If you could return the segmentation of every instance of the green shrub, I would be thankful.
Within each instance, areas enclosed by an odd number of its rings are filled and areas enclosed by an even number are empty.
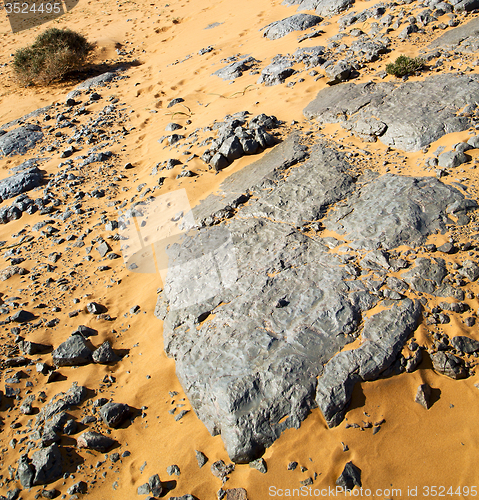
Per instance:
[[[407,75],[412,74],[421,69],[424,65],[424,61],[419,57],[413,58],[403,55],[402,55],[397,58],[395,62],[390,64],[386,65],[386,72],[393,75],[397,77],[402,77]]]
[[[61,78],[70,71],[79,69],[84,63],[87,56],[94,47],[83,36],[69,29],[50,28],[39,35],[31,46],[19,49],[14,53],[13,67],[15,74],[21,84],[48,84]]]

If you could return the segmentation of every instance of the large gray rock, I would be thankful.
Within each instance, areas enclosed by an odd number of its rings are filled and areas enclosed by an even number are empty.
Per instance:
[[[309,158],[297,137],[290,137],[257,162],[229,177],[221,187],[220,194],[208,197],[193,211],[200,222],[233,205],[239,210],[226,224],[218,218],[216,224],[192,231],[182,240],[168,248],[169,267],[155,313],[162,320],[166,353],[175,359],[178,377],[196,413],[213,435],[220,433],[231,459],[237,462],[251,462],[288,427],[298,427],[312,408],[319,406],[330,426],[337,425],[343,419],[355,382],[375,379],[396,361],[406,340],[420,321],[420,304],[397,296],[393,306],[377,292],[381,286],[361,275],[361,265],[367,271],[374,264],[386,275],[390,270],[387,250],[403,245],[415,246],[424,243],[427,236],[445,228],[447,214],[464,211],[473,206],[459,191],[431,177],[418,179],[393,175],[369,178],[358,189],[346,157],[321,143],[312,148]],[[320,231],[306,235],[299,229],[312,226],[319,220],[329,229],[345,234],[348,241],[339,252],[329,252],[332,238],[323,238]],[[443,272],[432,265],[424,266],[426,278],[441,283]],[[343,347],[360,336],[363,341],[358,348],[342,352]],[[359,269],[344,264],[350,258],[357,258]],[[382,306],[379,312],[365,316],[376,304]],[[238,201],[250,199],[247,206]]]
[[[263,35],[271,40],[279,39],[294,31],[303,31],[318,24],[322,21],[322,18],[318,16],[307,14],[296,14],[294,15],[279,21],[274,22],[261,29],[264,30]]]
[[[325,16],[332,16],[340,13],[350,8],[354,4],[354,0],[287,0],[283,3],[290,5],[298,5],[298,10],[314,10],[315,8],[317,14]]]
[[[228,65],[214,72],[213,74],[225,80],[233,80],[241,76],[245,71],[252,70],[259,62],[261,62],[250,56],[239,60]]]
[[[325,220],[326,227],[341,234],[354,241],[354,247],[372,250],[379,247],[392,248],[405,244],[414,247],[424,243],[428,235],[438,231],[445,232],[447,224],[453,223],[447,213],[460,213],[476,206],[475,202],[465,199],[463,194],[453,187],[445,185],[437,179],[432,177],[417,178],[385,174],[363,187],[352,196],[344,206],[332,211]]]
[[[129,406],[125,404],[111,402],[106,404],[101,408],[100,413],[102,420],[110,427],[114,428],[119,427],[128,416],[130,412]]]
[[[31,124],[26,124],[10,131],[0,136],[0,150],[4,156],[10,156],[18,154],[25,154],[30,149],[34,147],[37,143],[43,139],[43,134],[40,126]]]
[[[429,44],[428,49],[432,51],[438,48],[453,48],[458,51],[472,53],[477,51],[479,47],[479,18],[476,17],[467,23],[448,31]]]
[[[0,181],[0,202],[7,199],[11,198],[30,190],[40,185],[43,179],[43,175],[37,167],[34,167],[15,174]]]
[[[475,75],[468,76],[444,74],[430,77],[422,81],[400,83],[396,84],[390,82],[355,84],[349,83],[324,89],[319,92],[316,98],[303,111],[305,118],[314,119],[321,123],[333,123],[344,122],[344,126],[354,132],[354,123],[360,120],[378,120],[382,129],[378,139],[388,146],[409,151],[418,151],[446,134],[468,129],[472,125],[471,116],[459,115],[459,111],[469,104],[479,101],[479,76]],[[371,140],[376,140],[377,130],[373,128]],[[365,129],[361,128],[360,133],[365,135]]]
[[[296,71],[293,68],[293,62],[287,57],[280,56],[275,58],[272,63],[265,67],[261,72],[261,74],[257,82],[259,84],[263,84],[270,86],[281,84],[290,76]]]
[[[62,474],[62,468],[63,460],[58,445],[54,444],[46,448],[35,451],[32,457],[32,465],[35,471],[35,475],[33,481],[34,485],[48,484],[60,478]]]
[[[57,367],[66,366],[75,366],[87,364],[92,361],[92,351],[89,349],[81,335],[76,334],[71,336],[56,349],[52,352],[53,362]]]

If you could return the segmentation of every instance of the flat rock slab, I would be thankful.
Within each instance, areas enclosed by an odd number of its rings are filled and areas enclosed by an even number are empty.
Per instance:
[[[37,167],[33,167],[15,174],[0,181],[0,201],[2,201],[11,198],[35,188],[39,186],[43,180],[43,175]]]
[[[458,112],[467,105],[479,101],[479,76],[445,75],[431,76],[423,81],[399,83],[382,82],[377,84],[372,82],[361,84],[348,83],[321,90],[315,99],[302,111],[307,119],[316,119],[321,123],[339,123],[363,139],[374,141],[377,138],[386,145],[407,151],[418,151],[446,134],[465,130],[473,125],[470,117],[458,116]]]
[[[428,50],[433,50],[439,48],[448,48],[457,50],[466,53],[473,53],[478,51],[479,47],[479,18],[475,18],[463,25],[448,31],[429,44]]]
[[[428,235],[438,231],[445,232],[447,223],[453,223],[447,216],[453,211],[460,213],[476,206],[474,201],[466,200],[460,191],[444,184],[434,177],[417,178],[386,174],[367,184],[359,190],[342,206],[336,210],[332,210],[324,222],[327,228],[345,236],[349,240],[353,240],[352,247],[373,250],[379,247],[390,249],[404,244],[413,247],[423,244]]]
[[[264,36],[271,40],[279,39],[294,31],[303,31],[318,24],[322,21],[321,17],[309,14],[296,14],[289,17],[272,23],[263,28],[264,31],[263,36]]]
[[[381,295],[371,293],[366,279],[346,265],[341,254],[328,252],[332,238],[305,235],[299,229],[315,220],[341,224],[348,233],[349,255],[362,257],[380,244],[386,249],[405,244],[416,245],[441,226],[448,210],[466,210],[468,205],[462,194],[433,178],[421,179],[389,175],[373,179],[357,189],[346,156],[320,143],[313,147],[308,158],[298,138],[294,137],[277,146],[260,160],[228,179],[222,187],[225,196],[208,197],[199,207],[197,213],[212,213],[247,188],[250,194],[248,204],[238,206],[235,216],[212,226],[196,229],[168,248],[169,266],[155,312],[162,319],[166,353],[175,359],[178,377],[196,413],[213,435],[220,434],[233,462],[249,462],[256,458],[288,427],[298,427],[312,408],[319,406],[330,426],[337,425],[342,419],[356,381],[374,379],[394,363],[405,341],[420,321],[420,305],[408,299],[382,302]],[[366,269],[374,262],[388,270],[387,252],[371,253],[358,264]],[[360,347],[343,353],[341,348],[360,336],[363,342]],[[367,318],[363,314],[377,304],[383,309]],[[340,211],[339,205],[348,207],[340,221],[334,218]],[[386,214],[384,227],[378,222],[379,214]],[[326,208],[333,206],[332,215],[326,216]]]
[[[0,150],[4,156],[10,156],[18,154],[25,154],[30,149],[34,147],[39,141],[43,140],[43,134],[39,125],[27,124],[12,130],[0,136]]]
[[[284,3],[288,5],[298,5],[298,10],[315,10],[317,14],[325,16],[332,16],[340,13],[347,10],[354,4],[354,0],[286,0]]]

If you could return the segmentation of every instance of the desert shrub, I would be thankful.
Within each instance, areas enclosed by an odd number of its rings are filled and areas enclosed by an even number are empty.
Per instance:
[[[386,65],[386,72],[393,75],[397,77],[402,77],[414,73],[422,68],[425,62],[419,57],[413,58],[403,55],[402,55],[397,58],[395,62],[390,64]]]
[[[84,63],[93,46],[81,35],[69,29],[50,28],[39,35],[31,46],[19,49],[14,53],[13,67],[15,74],[21,84],[48,84],[61,78],[70,71],[79,69]]]

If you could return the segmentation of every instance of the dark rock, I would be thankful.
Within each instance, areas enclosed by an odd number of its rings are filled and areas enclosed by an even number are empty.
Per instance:
[[[62,476],[63,460],[57,444],[53,444],[46,448],[35,451],[32,457],[32,464],[35,470],[34,485],[48,484],[58,479]]]
[[[150,477],[148,481],[149,487],[150,487],[150,491],[154,497],[158,497],[162,496],[163,492],[163,488],[158,474],[155,474]]]
[[[250,56],[239,60],[228,65],[214,72],[213,74],[225,80],[234,80],[242,76],[245,71],[251,70],[256,67],[259,61],[254,58]]]
[[[60,495],[60,491],[56,490],[57,489],[45,490],[45,489],[41,491],[42,498],[53,499],[59,496]]]
[[[342,473],[336,481],[336,485],[348,490],[352,490],[356,485],[358,488],[362,488],[361,477],[361,470],[350,461],[345,466]]]
[[[208,461],[208,457],[203,453],[201,451],[195,450],[196,457],[198,464],[199,468],[202,468]]]
[[[27,454],[22,454],[18,461],[17,476],[23,488],[28,489],[32,487],[35,475],[35,470],[29,459]]]
[[[465,336],[456,336],[451,339],[451,343],[454,348],[461,352],[470,354],[479,351],[479,341],[470,338]]]
[[[104,405],[100,410],[100,414],[104,422],[110,427],[115,428],[121,425],[125,419],[126,419],[130,412],[129,406],[125,404],[115,403],[111,402]]]
[[[105,364],[117,362],[120,358],[114,352],[109,341],[106,341],[92,353],[92,358],[95,363]]]
[[[264,474],[267,473],[267,466],[265,461],[263,458],[259,458],[249,463],[250,468],[253,468]]]
[[[210,162],[214,169],[218,172],[225,168],[229,165],[227,158],[220,153],[216,153],[211,159]]]
[[[43,139],[43,134],[39,125],[26,124],[10,131],[0,136],[0,149],[4,156],[10,156],[20,154],[25,154],[30,149],[34,147],[37,143]]]
[[[106,311],[106,308],[102,305],[95,302],[91,302],[87,304],[87,311],[92,314],[100,314]]]
[[[219,149],[218,153],[223,155],[230,163],[236,159],[240,158],[244,153],[243,149],[239,140],[235,135],[226,139],[223,143]]]
[[[271,86],[280,84],[284,83],[286,79],[295,73],[295,70],[293,68],[293,62],[289,58],[285,57],[276,57],[273,61],[261,71],[261,75],[256,83],[260,84],[264,84],[267,86]]]
[[[77,446],[80,448],[85,448],[94,450],[104,452],[108,451],[115,443],[113,439],[100,433],[93,431],[86,431],[79,436],[77,440]]]
[[[18,323],[23,323],[31,321],[35,318],[34,314],[30,312],[24,310],[20,310],[11,316],[11,320]]]
[[[430,402],[431,396],[431,387],[427,384],[426,383],[418,386],[417,392],[415,398],[415,402],[421,404],[426,410],[429,409],[431,401]]]
[[[67,493],[70,495],[80,494],[84,494],[87,493],[88,484],[84,481],[79,481],[67,489]]]
[[[449,254],[454,253],[456,249],[453,244],[449,243],[451,242],[447,242],[437,248],[438,251]]]
[[[233,472],[235,468],[234,464],[232,464],[226,465],[224,461],[220,460],[218,460],[211,465],[211,470],[212,474],[220,479],[224,479],[225,477]]]
[[[86,344],[82,336],[77,334],[70,337],[56,349],[52,353],[53,362],[57,367],[66,366],[75,366],[87,364],[92,361],[92,353]]]
[[[459,358],[450,353],[441,351],[431,355],[431,359],[433,364],[433,367],[437,372],[447,376],[454,379],[463,379],[468,377],[468,373],[464,365],[464,362]]]
[[[340,61],[333,65],[328,66],[326,70],[326,74],[329,79],[328,84],[332,85],[346,81],[350,78],[352,68],[351,65],[344,61]]]
[[[281,38],[294,31],[303,31],[317,24],[322,21],[321,17],[308,14],[296,14],[280,21],[274,22],[261,29],[264,30],[263,35],[271,40]]]

